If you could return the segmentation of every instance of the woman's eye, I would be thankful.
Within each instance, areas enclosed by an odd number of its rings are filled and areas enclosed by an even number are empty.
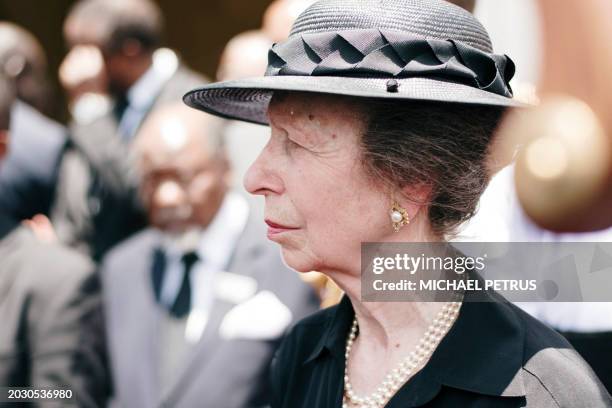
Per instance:
[[[289,137],[285,137],[285,146],[286,150],[298,148],[303,148],[303,146],[298,143],[294,140]]]
[[[296,149],[305,149],[304,145],[300,143],[300,142],[289,136],[288,132],[284,130],[280,130],[277,134],[278,139],[281,144],[286,152],[288,153]]]
[[[303,147],[303,146],[294,140],[290,138],[288,138],[289,143],[293,146],[299,147]]]

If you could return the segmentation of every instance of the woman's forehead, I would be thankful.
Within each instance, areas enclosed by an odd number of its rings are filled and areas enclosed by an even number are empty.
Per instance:
[[[283,126],[305,122],[314,125],[323,126],[336,125],[347,122],[351,123],[354,126],[359,126],[363,119],[361,104],[350,100],[348,98],[322,94],[310,93],[287,93],[275,93],[269,106],[268,113],[269,118],[272,125],[279,125]]]

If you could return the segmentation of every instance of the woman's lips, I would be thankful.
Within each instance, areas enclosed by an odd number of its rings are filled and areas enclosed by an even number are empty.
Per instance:
[[[265,222],[268,226],[268,228],[267,233],[268,237],[272,236],[286,232],[295,230],[299,228],[297,228],[284,225],[266,219]]]

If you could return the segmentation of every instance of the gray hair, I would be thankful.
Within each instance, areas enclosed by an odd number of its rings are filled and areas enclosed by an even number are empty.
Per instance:
[[[501,108],[472,105],[419,102],[393,102],[382,100],[371,100],[361,108],[366,114],[366,129],[362,138],[362,147],[365,165],[369,174],[378,181],[382,180],[390,187],[395,189],[411,185],[427,185],[432,191],[426,202],[418,204],[428,205],[428,215],[432,230],[439,238],[448,238],[454,234],[458,226],[474,214],[480,197],[488,183],[486,160],[491,140],[503,112]]]

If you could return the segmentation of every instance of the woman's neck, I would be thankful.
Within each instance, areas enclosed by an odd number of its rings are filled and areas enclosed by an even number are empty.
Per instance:
[[[347,257],[355,262],[343,264],[344,270],[328,270],[322,272],[335,281],[351,300],[358,322],[360,334],[366,335],[368,339],[380,347],[388,347],[392,345],[395,349],[398,344],[410,344],[412,340],[418,341],[418,337],[425,332],[434,319],[436,315],[443,307],[444,303],[410,301],[404,302],[361,302],[361,256]],[[399,243],[409,243],[442,242],[432,231],[429,222],[425,213],[420,212],[412,221],[409,228],[404,228],[398,233],[393,232],[389,235],[381,238],[378,242]]]
[[[429,302],[361,302],[361,283],[358,277],[355,282],[345,282],[341,279],[337,283],[345,292],[351,301],[358,322],[360,335],[377,346],[384,348],[397,347],[401,344],[410,344],[418,341],[420,337],[428,328],[444,305],[443,303]]]

